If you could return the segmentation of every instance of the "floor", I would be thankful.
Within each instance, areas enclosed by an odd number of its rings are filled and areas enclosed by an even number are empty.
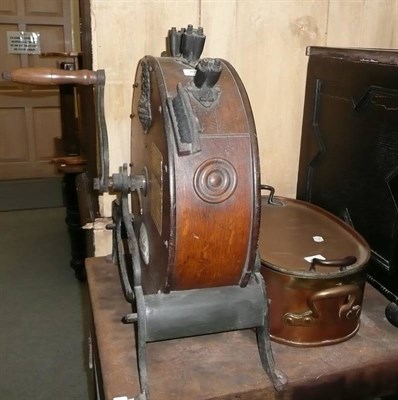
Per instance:
[[[70,252],[64,207],[53,208],[0,212],[0,226],[2,230],[0,237],[1,260],[0,267],[0,398],[10,400],[18,399],[41,400],[80,400],[92,398],[88,357],[88,297],[86,284],[78,281],[69,265]]]
[[[14,180],[0,181],[0,211],[6,211],[30,209],[60,207],[64,206],[62,177],[50,178],[23,180]]]

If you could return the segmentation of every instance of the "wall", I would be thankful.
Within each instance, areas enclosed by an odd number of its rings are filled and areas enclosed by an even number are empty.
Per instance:
[[[92,16],[94,68],[105,68],[107,75],[106,98],[106,114],[110,139],[111,171],[116,171],[119,165],[129,161],[130,122],[129,118],[132,87],[137,62],[144,54],[159,55],[164,48],[164,38],[171,26],[184,27],[189,23],[203,26],[207,39],[203,56],[226,58],[235,66],[247,89],[256,121],[260,152],[262,182],[275,186],[278,194],[295,197],[307,59],[305,52],[306,46],[365,47],[396,48],[398,44],[398,1],[394,0],[182,0],[155,0],[149,1],[127,0],[91,0]],[[103,213],[109,214],[108,201]]]

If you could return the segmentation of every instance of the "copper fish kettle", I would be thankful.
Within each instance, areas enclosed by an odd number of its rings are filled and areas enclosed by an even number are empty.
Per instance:
[[[312,204],[297,200],[274,196],[274,188],[262,184],[262,189],[271,190],[271,195],[262,197],[261,208],[261,222],[259,244],[259,250],[261,257],[261,271],[266,283],[270,302],[269,306],[270,330],[271,338],[278,342],[296,346],[317,346],[333,344],[344,341],[355,335],[359,328],[363,295],[366,278],[366,268],[370,255],[370,248],[364,239],[353,229],[341,220],[328,212]]]

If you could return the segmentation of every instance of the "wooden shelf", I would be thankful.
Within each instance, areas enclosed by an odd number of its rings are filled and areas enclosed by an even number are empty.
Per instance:
[[[398,393],[398,331],[385,319],[384,310],[388,301],[371,286],[366,285],[360,330],[351,340],[335,345],[316,348],[296,348],[274,343],[272,345],[277,368],[283,370],[288,375],[289,385],[283,394],[277,394],[260,364],[255,335],[251,330],[238,331],[152,343],[148,344],[148,358],[151,400],[212,400],[325,399],[332,395],[334,399],[354,399]],[[139,393],[134,330],[133,325],[123,325],[120,321],[121,317],[130,312],[130,306],[123,298],[117,267],[103,257],[86,259],[86,265],[96,339],[105,399],[109,400],[119,396],[127,396],[129,400]]]

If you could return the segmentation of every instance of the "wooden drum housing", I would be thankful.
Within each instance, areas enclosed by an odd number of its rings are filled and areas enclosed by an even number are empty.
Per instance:
[[[147,56],[140,61],[136,74],[132,106],[132,174],[146,175],[146,188],[132,194],[132,208],[134,216],[134,228],[138,237],[142,264],[142,280],[144,293],[152,293],[232,285],[246,286],[253,266],[257,249],[260,216],[259,161],[256,132],[249,101],[242,83],[233,67],[225,60],[203,59],[195,68],[181,59],[169,57],[158,58]],[[220,73],[218,79],[203,84],[203,76],[196,75],[209,64]]]

